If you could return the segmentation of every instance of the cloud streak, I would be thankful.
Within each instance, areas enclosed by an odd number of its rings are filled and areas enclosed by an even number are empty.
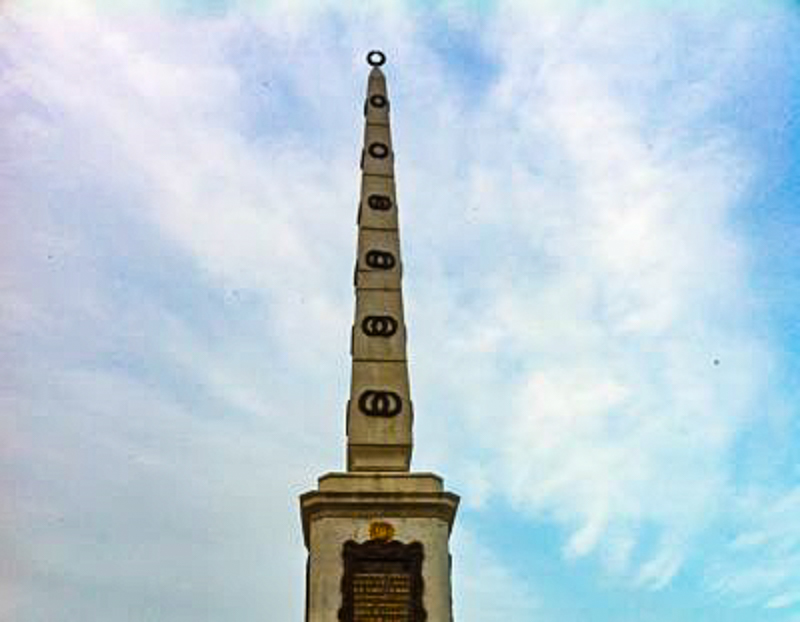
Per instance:
[[[748,240],[735,221],[764,162],[723,112],[742,92],[740,67],[756,73],[783,11],[646,9],[612,3],[564,8],[503,2],[479,15],[457,9],[357,8],[232,7],[220,16],[190,18],[151,8],[135,16],[83,4],[66,12],[16,8],[2,27],[8,50],[2,99],[10,120],[3,142],[11,167],[0,183],[11,208],[1,216],[13,252],[3,268],[2,335],[19,372],[4,392],[15,440],[12,456],[25,499],[18,513],[29,526],[18,540],[32,562],[23,581],[22,617],[140,619],[295,617],[301,610],[302,556],[294,497],[317,473],[341,461],[357,173],[364,71],[359,55],[379,42],[389,53],[417,425],[417,465],[439,469],[464,493],[465,512],[491,512],[497,498],[534,520],[563,527],[566,557],[597,555],[611,573],[636,586],[663,587],[679,572],[710,528],[728,522],[723,510],[741,497],[732,466],[738,442],[760,420],[756,402],[767,390],[776,352],[758,329],[758,305],[749,279]],[[797,577],[772,573],[768,589],[732,561],[713,589],[775,608],[793,607]],[[505,585],[529,596],[515,615],[536,616],[538,596],[471,532],[463,540],[476,558],[463,586]],[[742,509],[747,533],[765,533],[774,555],[758,566],[765,574],[786,560],[785,512],[760,512]],[[473,608],[498,611],[495,588],[471,595]],[[92,603],[86,596],[103,579],[120,597]],[[136,604],[144,593],[164,609],[147,613]],[[733,546],[735,561],[751,540],[744,534]]]

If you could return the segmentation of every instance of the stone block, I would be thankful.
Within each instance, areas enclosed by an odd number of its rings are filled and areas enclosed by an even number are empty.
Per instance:
[[[365,128],[362,162],[362,172],[366,174],[390,176],[394,176],[394,155],[392,149],[390,130],[388,126],[367,124]]]
[[[399,239],[396,231],[372,229],[366,229],[362,227],[359,231],[356,272],[356,288],[393,289],[399,289],[402,275]]]
[[[353,361],[351,388],[351,399],[348,404],[347,423],[348,443],[356,445],[368,444],[385,445],[410,445],[413,416],[413,408],[409,396],[409,386],[406,362],[369,362]],[[385,402],[378,401],[384,394],[388,394]]]
[[[387,360],[402,361],[406,360],[406,331],[403,319],[402,296],[400,290],[368,290],[362,289],[357,291],[355,323],[353,327],[351,352],[354,360]]]
[[[372,176],[367,175],[362,177],[361,197],[360,201],[358,222],[361,226],[369,228],[392,229],[396,230],[398,226],[398,215],[394,179],[390,177]],[[377,207],[370,206],[370,197],[374,197],[371,203]]]

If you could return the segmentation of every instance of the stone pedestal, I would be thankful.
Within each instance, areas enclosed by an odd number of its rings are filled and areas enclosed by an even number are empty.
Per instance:
[[[318,489],[301,495],[301,510],[305,543],[308,550],[308,569],[306,603],[306,622],[452,622],[449,537],[459,500],[457,495],[444,491],[442,479],[430,473],[364,472],[327,473],[319,479]]]

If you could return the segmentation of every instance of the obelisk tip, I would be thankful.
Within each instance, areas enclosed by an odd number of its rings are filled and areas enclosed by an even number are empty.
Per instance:
[[[379,68],[386,62],[386,55],[382,51],[378,50],[371,50],[366,57],[367,63],[373,68],[373,72],[376,68],[379,72],[380,70]]]

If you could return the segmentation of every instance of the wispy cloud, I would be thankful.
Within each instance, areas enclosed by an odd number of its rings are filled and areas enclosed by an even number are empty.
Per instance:
[[[1,27],[7,46],[2,95],[5,117],[3,194],[10,206],[2,215],[10,256],[4,263],[0,329],[17,372],[3,390],[18,447],[11,456],[25,492],[23,546],[36,562],[28,573],[29,611],[56,616],[65,601],[84,617],[143,619],[134,602],[143,589],[157,601],[188,565],[196,565],[176,599],[159,616],[265,616],[265,601],[282,602],[281,619],[299,615],[302,555],[293,496],[320,470],[337,467],[341,452],[348,337],[364,50],[382,45],[389,52],[405,260],[419,463],[433,464],[461,488],[468,511],[491,511],[491,498],[501,496],[522,513],[566,527],[564,553],[572,558],[596,553],[611,571],[636,585],[663,586],[678,572],[709,527],[727,521],[721,510],[739,496],[731,462],[738,440],[760,416],[756,402],[768,389],[775,348],[763,337],[749,275],[748,242],[735,216],[764,163],[726,111],[761,65],[783,10],[645,8],[618,4],[502,4],[477,12],[419,7],[247,6],[200,17],[159,10],[111,10],[83,2],[68,11],[14,7]],[[742,509],[748,529],[774,549],[751,573],[731,574],[755,536],[742,535],[716,589],[774,607],[792,607],[799,579],[775,561],[794,536],[779,531],[788,513],[755,510]],[[525,596],[513,616],[535,617],[537,596],[469,533],[463,547],[477,552],[461,580],[462,597],[495,612],[502,584]],[[89,591],[104,577],[129,595],[90,606],[70,585]],[[201,614],[186,603],[216,590],[230,600]],[[75,494],[55,494],[67,473]],[[275,593],[252,605],[265,584]],[[133,559],[125,569],[112,569],[115,559]]]
[[[769,346],[755,336],[743,238],[732,224],[755,163],[718,116],[741,57],[752,55],[764,39],[763,23],[735,12],[706,20],[704,15],[674,11],[656,12],[601,6],[572,11],[511,9],[493,23],[492,38],[501,73],[483,107],[462,123],[492,130],[478,133],[464,152],[452,151],[467,172],[456,184],[440,185],[434,203],[445,204],[447,191],[467,219],[474,205],[482,230],[460,241],[442,221],[453,216],[445,211],[431,227],[446,238],[436,259],[446,266],[450,252],[464,259],[471,248],[484,249],[465,259],[465,274],[445,275],[436,287],[476,301],[468,313],[440,314],[452,322],[447,358],[474,370],[470,384],[449,380],[450,398],[465,394],[459,403],[471,416],[472,432],[493,458],[494,485],[529,513],[551,515],[573,530],[565,550],[574,556],[600,549],[613,567],[648,585],[662,585],[677,572],[694,536],[717,518],[720,505],[730,494],[730,464],[737,437],[755,412],[754,400],[767,381]],[[428,189],[436,182],[421,171],[413,186]]]
[[[453,593],[455,618],[467,622],[478,619],[482,622],[493,622],[512,619],[527,620],[533,621],[547,618],[543,614],[540,599],[526,577],[518,576],[508,568],[504,561],[469,530],[460,529],[453,534],[452,545],[458,553],[454,561],[461,567],[455,578]]]
[[[800,601],[800,526],[797,517],[800,512],[800,491],[796,488],[779,494],[773,493],[754,493],[742,499],[737,507],[738,529],[717,563],[712,566],[708,576],[714,590],[724,596],[731,596],[747,604],[764,603],[770,610],[797,606]]]

